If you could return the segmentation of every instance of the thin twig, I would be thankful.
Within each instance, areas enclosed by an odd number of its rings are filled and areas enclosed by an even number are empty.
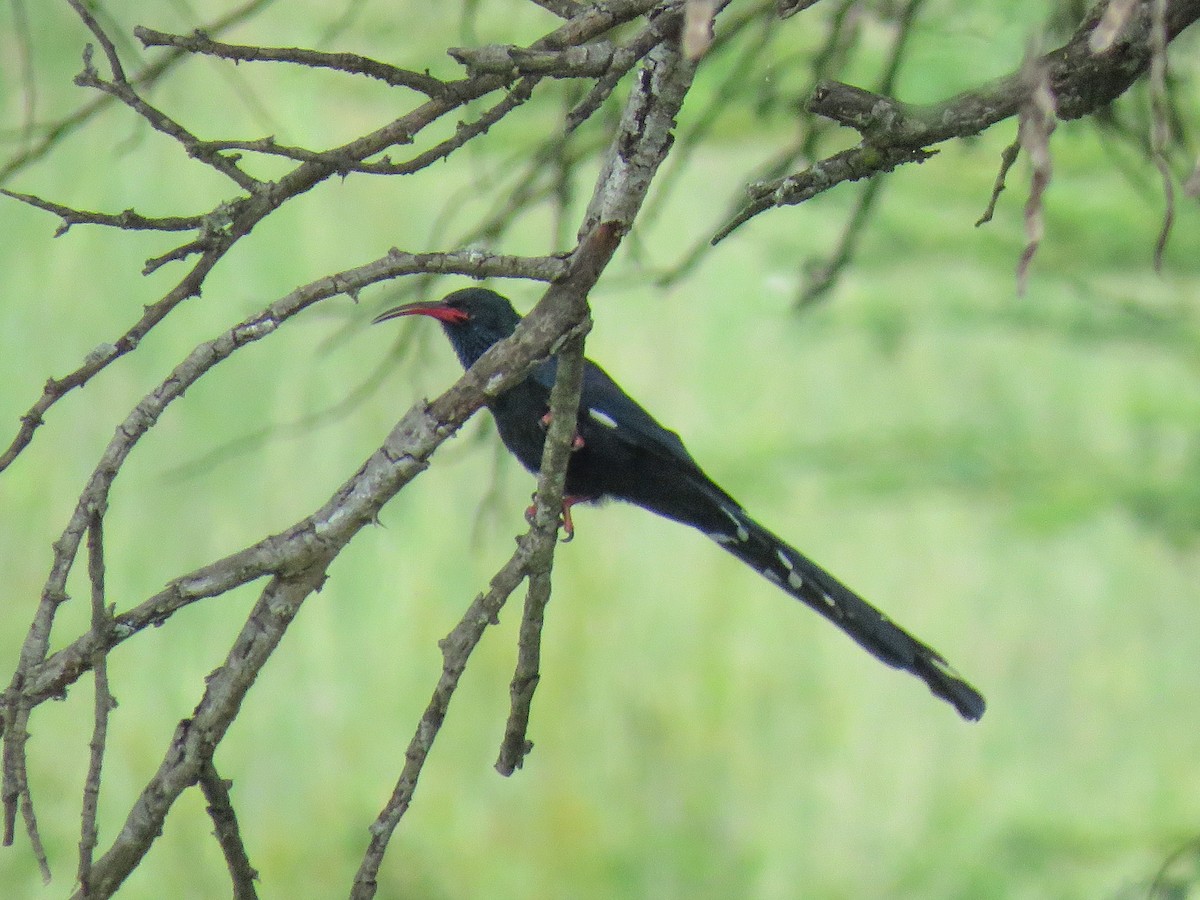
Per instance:
[[[229,652],[225,664],[208,677],[203,697],[191,717],[180,723],[157,772],[146,785],[109,850],[93,864],[87,893],[78,892],[72,900],[102,900],[113,895],[162,831],[163,822],[179,794],[199,781],[204,767],[240,709],[242,701],[303,603],[323,583],[329,558],[317,553],[304,568],[287,576],[275,576],[265,588]]]
[[[115,82],[129,84],[114,43],[82,0],[67,0],[99,43],[108,61]],[[90,52],[85,54],[85,67],[91,69]]]
[[[531,553],[527,592],[519,635],[518,658],[510,687],[511,707],[495,768],[507,777],[521,766],[532,745],[526,738],[533,694],[539,681],[540,647],[545,608],[550,598],[554,547],[564,496],[565,477],[573,446],[584,370],[584,336],[581,332],[558,353],[556,378],[550,397],[550,424],[545,440],[535,501],[534,533],[538,541]]]
[[[1149,81],[1151,104],[1151,134],[1150,138],[1151,158],[1160,175],[1164,199],[1163,220],[1154,248],[1154,268],[1161,273],[1166,248],[1175,218],[1174,182],[1166,154],[1170,139],[1169,103],[1167,92],[1167,0],[1151,0],[1151,19],[1149,41],[1151,52],[1150,75]]]
[[[666,11],[656,17],[625,47],[615,54],[611,66],[596,81],[585,96],[566,114],[564,131],[569,134],[574,131],[597,111],[612,93],[620,81],[649,51],[677,29],[682,17],[678,11]]]
[[[101,344],[87,356],[81,365],[65,377],[48,379],[39,398],[21,418],[21,425],[11,444],[0,456],[0,472],[4,471],[30,442],[35,432],[44,422],[43,416],[55,403],[72,390],[85,384],[95,375],[116,359],[135,348],[150,330],[182,301],[199,293],[201,284],[226,248],[222,246],[204,252],[186,276],[160,300],[146,307],[138,321],[114,342]]]
[[[386,162],[360,164],[356,169],[361,172],[395,175],[411,174],[428,167],[445,158],[469,141],[487,133],[490,127],[531,97],[534,88],[540,80],[540,76],[528,76],[523,78],[506,94],[504,98],[482,114],[474,122],[466,123],[460,122],[453,136],[405,162],[397,164]]]
[[[980,218],[975,222],[976,228],[991,221],[1000,195],[1006,187],[1006,178],[1009,171],[1019,156],[1021,143],[1017,138],[1001,153],[1001,164],[995,180],[988,204]]]
[[[199,775],[199,784],[207,802],[207,811],[214,824],[214,834],[225,858],[232,882],[232,900],[258,900],[255,882],[258,878],[258,873],[251,864],[242,838],[230,794],[231,783],[221,778],[209,756],[202,760]]]
[[[358,163],[358,170],[402,175],[435,163],[473,137],[481,135],[504,114],[524,102],[524,90],[533,88],[532,80],[526,80],[476,122],[461,127],[454,136],[408,162],[396,166],[386,161],[368,165],[360,163],[396,144],[411,143],[415,134],[451,111],[504,86],[503,76],[487,76],[456,83],[454,90],[426,102],[405,115],[372,132],[305,162],[273,184],[248,184],[249,196],[221,204],[210,213],[204,236],[147,263],[147,271],[200,251],[202,256],[184,279],[159,301],[146,307],[144,315],[117,342],[101,344],[78,369],[61,379],[49,379],[39,400],[21,417],[21,425],[9,448],[0,454],[0,473],[14,461],[43,423],[43,415],[69,391],[84,384],[120,356],[137,346],[143,337],[183,300],[197,294],[207,273],[231,247],[284,202],[313,188],[316,184]],[[584,7],[576,16],[529,46],[533,49],[556,49],[591,40],[620,24],[644,14],[655,5],[654,0],[614,0],[609,4]],[[179,139],[190,152],[207,153],[209,164],[224,159],[218,151],[204,151],[203,142],[141,100],[128,84],[102,82],[88,60],[82,81],[119,97],[157,129]]]
[[[89,764],[83,793],[80,850],[77,881],[86,893],[90,882],[93,854],[98,842],[98,834],[96,825],[102,768],[106,744],[109,713],[117,704],[109,689],[106,654],[100,650],[92,661],[94,677],[94,722],[90,748]],[[88,532],[88,570],[91,589],[92,624],[91,633],[98,635],[104,634],[111,625],[111,618],[106,599],[102,510],[93,511]]]
[[[202,226],[205,216],[167,217],[151,218],[143,216],[130,209],[118,214],[101,213],[78,209],[52,202],[36,196],[0,188],[1,194],[56,215],[63,220],[63,224],[55,231],[55,237],[62,236],[75,224],[98,224],[125,230],[183,231],[196,229]]]
[[[145,101],[128,80],[114,43],[81,0],[67,0],[101,44],[113,76],[111,81],[102,79],[92,64],[90,46],[84,50],[84,70],[75,78],[76,85],[94,88],[114,97],[132,109],[155,129],[175,139],[187,149],[190,155],[228,177],[244,190],[251,191],[258,185],[258,181],[242,171],[234,159],[215,153],[205,153],[200,149],[198,139],[180,124]]]
[[[919,148],[858,146],[840,152],[813,164],[803,171],[776,181],[753,183],[746,190],[752,200],[725,225],[718,230],[710,242],[715,245],[756,215],[776,206],[800,204],[840,184],[875,177],[893,170],[903,164],[924,162],[937,152]]]
[[[799,96],[810,96],[816,85],[832,76],[844,63],[849,51],[855,44],[859,17],[851,13],[859,7],[858,0],[839,0],[828,17],[825,36],[818,49],[807,62],[810,88]],[[805,115],[800,119],[801,133],[797,139],[758,168],[750,183],[763,182],[781,178],[799,162],[813,159],[821,138],[834,126],[811,115]],[[708,237],[701,237],[681,259],[658,277],[658,285],[667,286],[676,283],[692,273],[709,254],[712,242]],[[701,114],[682,138],[681,154],[687,155],[690,146],[703,137],[716,121],[715,103],[708,114]],[[783,27],[769,18],[767,36],[757,39],[752,34],[746,51],[751,54],[767,44]],[[762,109],[783,105],[790,109],[795,105],[795,97],[778,98],[773,89],[758,101]],[[727,204],[727,211],[721,219],[728,220],[744,206],[744,189]],[[743,11],[739,18],[733,20],[734,26],[744,21],[753,13],[761,17],[770,3],[760,9]],[[735,88],[748,80],[744,77],[727,81],[729,88],[719,88],[718,93]],[[718,37],[718,43],[726,39],[731,28],[728,22]],[[665,174],[669,181],[672,171]]]
[[[214,339],[198,345],[153,391],[146,395],[119,426],[81,496],[74,516],[55,545],[55,564],[43,595],[56,603],[65,599],[65,580],[93,505],[106,502],[113,479],[138,440],[149,430],[173,401],[240,347],[267,337],[285,322],[316,303],[340,294],[354,294],[371,284],[406,274],[429,271],[487,276],[531,277],[549,280],[565,270],[566,262],[553,258],[523,258],[492,255],[475,250],[452,253],[408,254],[396,250],[372,263],[326,277],[296,289]],[[242,553],[261,562],[252,566],[244,559],[232,568],[239,581],[212,583],[208,567],[176,581],[140,605],[115,617],[113,625],[103,636],[90,633],[58,651],[43,665],[52,611],[43,612],[36,632],[27,636],[28,660],[22,656],[20,693],[39,702],[60,692],[90,666],[91,658],[100,649],[108,650],[149,625],[161,623],[178,609],[194,601],[251,581],[269,572],[270,549],[279,550],[270,538]]]
[[[332,53],[298,48],[284,48],[226,44],[214,40],[202,30],[197,30],[188,35],[170,34],[138,25],[133,32],[145,47],[174,47],[193,54],[207,55],[239,62],[248,61],[262,61],[283,62],[315,68],[324,68],[347,73],[365,75],[393,86],[407,87],[431,97],[441,96],[447,89],[446,83],[431,76],[389,65],[370,58],[347,52]]]
[[[650,184],[671,147],[670,131],[691,83],[692,68],[682,61],[677,48],[661,45],[647,57],[643,74],[628,99],[621,123],[602,168],[580,232],[587,234],[572,257],[570,274],[551,288],[512,337],[521,337],[541,310],[556,309],[560,300],[573,302],[577,308],[567,317],[577,326],[587,314],[586,296],[644,203]],[[441,725],[466,660],[486,628],[526,571],[527,542],[531,540],[528,534],[518,542],[518,550],[494,579],[490,592],[477,598],[461,621],[442,644],[444,659],[442,674],[406,752],[406,762],[390,798],[371,828],[371,839],[351,890],[352,900],[369,900],[377,890],[377,875],[390,838],[411,803],[421,771]],[[475,372],[487,355],[470,370]]]
[[[711,238],[714,245],[755,216],[774,207],[799,204],[847,180],[873,177],[908,162],[921,161],[929,156],[928,146],[954,138],[968,137],[1018,113],[1027,101],[1030,89],[1024,65],[1010,75],[940,103],[915,106],[843,83],[826,81],[817,86],[808,104],[810,110],[861,132],[863,145],[813,164],[808,170],[771,182],[750,185],[744,207]],[[1093,10],[1066,44],[1036,60],[1045,69],[1059,118],[1070,119],[1090,115],[1121,95],[1151,67],[1152,55],[1147,29],[1124,35],[1104,55],[1093,55],[1088,44],[1103,10]],[[1200,16],[1200,1],[1180,0],[1165,11],[1163,32],[1167,43]]]
[[[459,622],[439,644],[443,657],[442,671],[435,688],[405,753],[405,763],[391,796],[370,829],[371,837],[350,892],[351,900],[370,900],[377,890],[377,876],[392,834],[411,804],[422,769],[447,713],[450,703],[469,658],[488,625],[498,622],[498,615],[507,599],[524,578],[528,570],[532,530],[518,541],[518,549],[491,581],[489,591],[476,597]]]
[[[796,305],[806,306],[818,301],[832,289],[841,273],[852,261],[860,238],[870,220],[872,212],[888,180],[888,175],[881,175],[868,181],[859,191],[850,215],[834,250],[828,258],[811,266],[809,279],[800,292]],[[877,91],[881,94],[890,95],[893,91],[923,0],[910,0],[899,15],[897,29]]]
[[[442,672],[406,752],[404,765],[390,798],[370,828],[371,837],[352,886],[351,900],[370,900],[377,890],[377,874],[392,835],[410,805],[420,776],[468,660],[487,626],[496,622],[500,609],[521,581],[534,569],[535,557],[548,552],[552,560],[557,524],[557,509],[551,527],[543,520],[518,539],[517,550],[491,581],[489,591],[476,597],[458,624],[439,644],[443,654]],[[588,316],[587,295],[616,250],[624,229],[616,223],[603,223],[590,232],[573,254],[569,274],[551,286],[533,311],[522,322],[514,336],[501,343],[500,347],[529,333],[537,321],[550,314],[571,326],[555,340],[555,350],[579,330]],[[467,374],[474,372],[498,349],[494,346]],[[549,566],[544,556],[539,565]]]
[[[90,87],[116,98],[142,117],[151,127],[177,141],[191,157],[204,163],[227,177],[243,190],[253,193],[261,186],[261,182],[238,167],[236,158],[207,148],[204,142],[178,122],[144,100],[127,81],[116,79],[111,81],[101,78],[85,55],[85,68],[75,77],[75,83],[82,87]]]
[[[0,167],[0,183],[4,182],[15,173],[42,158],[66,136],[84,124],[116,100],[106,94],[95,97],[68,115],[42,128],[44,133],[37,144],[12,157]],[[129,80],[132,85],[139,88],[150,87],[171,70],[186,54],[179,49],[162,55],[160,59],[146,66]],[[249,0],[246,3],[215,19],[203,29],[208,33],[218,33],[249,18],[277,0]]]
[[[1053,160],[1049,142],[1057,123],[1055,97],[1050,87],[1048,72],[1041,60],[1030,57],[1027,76],[1030,82],[1027,101],[1020,111],[1018,139],[1031,165],[1030,191],[1025,205],[1023,218],[1026,237],[1026,242],[1017,264],[1017,292],[1023,295],[1027,285],[1029,268],[1044,236],[1044,194],[1050,183],[1053,171]]]

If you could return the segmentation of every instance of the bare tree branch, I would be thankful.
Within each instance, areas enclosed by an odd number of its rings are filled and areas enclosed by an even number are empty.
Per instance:
[[[1005,188],[1007,174],[1018,158],[1021,146],[1020,141],[1016,140],[1005,149],[1001,156],[1001,163],[988,204],[983,214],[975,223],[977,227],[989,222],[992,218],[998,198]]]
[[[410,805],[419,778],[468,659],[487,625],[497,620],[498,612],[517,585],[538,570],[548,579],[557,528],[557,508],[549,525],[544,510],[523,538],[518,539],[518,550],[492,580],[489,592],[476,598],[458,625],[441,643],[444,659],[443,670],[430,701],[405,754],[405,764],[390,799],[370,829],[371,838],[350,894],[356,900],[373,897],[377,888],[377,874],[392,834]],[[534,310],[522,322],[515,335],[488,351],[464,377],[468,377],[496,353],[536,325],[541,313],[559,315],[570,328],[555,337],[553,345],[555,349],[588,319],[587,295],[615,251],[625,226],[621,223],[603,223],[582,241],[573,257],[571,270],[564,279],[552,285]]]
[[[798,304],[802,306],[818,301],[832,289],[842,271],[853,258],[859,238],[865,229],[878,198],[888,180],[883,176],[872,179],[860,190],[843,232],[833,252],[828,259],[808,262],[809,278],[799,295]],[[909,0],[898,15],[896,33],[877,92],[887,96],[892,93],[911,35],[924,0]]]
[[[470,656],[488,625],[497,622],[499,613],[507,599],[527,575],[532,551],[533,529],[518,541],[518,549],[492,580],[488,592],[477,597],[456,626],[439,644],[444,660],[441,675],[405,754],[405,764],[391,797],[370,828],[371,838],[355,878],[350,895],[353,900],[367,900],[374,897],[378,886],[377,877],[392,834],[411,804],[422,769],[447,713],[449,704]]]
[[[406,274],[429,271],[487,276],[525,277],[549,281],[565,271],[566,263],[560,259],[502,257],[471,250],[447,254],[408,254],[396,251],[372,263],[323,278],[292,292],[216,338],[198,346],[127,416],[84,492],[76,516],[56,544],[57,563],[45,596],[65,598],[65,579],[87,519],[83,510],[104,501],[118,469],[133,447],[172,402],[180,398],[189,387],[243,345],[267,337],[284,322],[318,302],[344,293],[353,296],[369,285]],[[89,667],[96,652],[106,651],[150,625],[158,624],[189,603],[225,592],[269,573],[272,562],[291,563],[282,545],[290,534],[325,528],[326,519],[346,515],[350,510],[336,506],[294,525],[290,532],[268,538],[241,552],[181,578],[141,604],[114,617],[107,632],[90,632],[42,662],[23,668],[23,698],[36,704],[60,694]],[[428,426],[444,440],[483,400],[454,400],[449,418],[432,420]],[[501,385],[512,384],[512,375],[502,370],[529,351],[524,349],[502,356],[502,365],[489,373]]]
[[[108,95],[101,95],[83,105],[73,113],[42,128],[43,134],[38,142],[12,157],[0,167],[0,185],[14,174],[42,158],[56,146],[63,138],[89,121],[101,110],[109,106],[116,99]],[[130,78],[130,84],[137,88],[149,88],[169,72],[185,55],[182,50],[175,50],[146,66]],[[217,18],[204,28],[205,33],[219,33],[251,17],[277,0],[249,0],[242,5]]]
[[[748,187],[749,202],[711,239],[714,245],[755,216],[773,207],[799,204],[843,182],[874,176],[908,162],[921,162],[931,154],[924,148],[951,139],[974,135],[996,123],[1017,114],[1029,91],[1019,70],[980,89],[969,91],[943,102],[922,106],[910,105],[842,83],[824,82],[816,87],[809,101],[809,110],[855,129],[862,135],[862,144],[812,165],[809,169],[777,180],[752,184]],[[1151,67],[1149,4],[1159,0],[1141,0],[1141,14],[1103,54],[1093,54],[1090,48],[1091,36],[1102,14],[1102,8],[1093,11],[1066,45],[1045,55],[1039,62],[1046,69],[1060,119],[1073,119],[1093,113],[1122,94]],[[1165,32],[1168,43],[1200,16],[1200,0],[1171,0],[1165,14]]]
[[[94,674],[94,721],[88,769],[83,796],[79,863],[77,873],[77,883],[85,886],[89,884],[94,851],[98,843],[96,820],[98,807],[102,768],[106,745],[109,713],[117,704],[110,691],[105,653],[96,653],[92,666]],[[103,634],[111,626],[110,613],[106,598],[102,511],[96,510],[89,525],[88,540],[88,566],[91,585],[92,617],[91,634]]]
[[[97,224],[125,230],[183,231],[201,228],[204,222],[203,216],[149,218],[141,215],[130,209],[118,214],[101,213],[75,209],[34,196],[0,188],[0,194],[59,216],[64,222],[55,232],[54,237],[62,236],[75,224]]]
[[[173,138],[181,144],[190,156],[207,164],[230,179],[245,191],[253,191],[260,183],[239,168],[236,160],[218,153],[206,152],[198,139],[180,124],[144,100],[128,80],[114,44],[81,0],[68,0],[99,42],[103,49],[112,73],[112,81],[102,79],[92,64],[92,55],[90,45],[85,48],[83,70],[75,79],[76,85],[94,88],[112,96],[133,110],[155,129]]]
[[[448,90],[446,83],[431,76],[393,66],[353,53],[330,53],[298,48],[275,48],[229,44],[216,41],[200,29],[188,35],[175,35],[139,26],[133,32],[145,47],[174,47],[192,54],[208,55],[237,62],[250,61],[285,62],[308,67],[329,69],[350,74],[359,74],[374,78],[394,87],[407,87],[431,97],[441,96]]]
[[[143,790],[110,849],[92,865],[90,884],[73,895],[80,900],[110,897],[139,862],[162,830],[166,815],[182,791],[198,783],[206,765],[211,765],[211,755],[239,710],[245,696],[307,596],[322,585],[330,557],[318,552],[299,571],[272,577],[235,642],[224,665],[213,672],[207,680],[204,695],[192,716],[179,724],[159,770]]]
[[[627,100],[619,131],[611,146],[585,216],[580,247],[572,261],[571,273],[552,287],[516,331],[518,337],[542,308],[561,306],[575,309],[569,320],[577,327],[587,316],[586,295],[615,250],[616,243],[637,217],[653,177],[671,147],[670,134],[694,73],[691,66],[682,60],[677,48],[660,46],[647,57],[642,76]],[[422,768],[442,722],[466,661],[485,628],[521,580],[531,572],[540,529],[535,524],[507,565],[493,578],[491,591],[477,598],[463,619],[442,644],[445,659],[442,675],[406,753],[406,763],[391,797],[371,829],[371,839],[350,896],[358,900],[373,897],[377,887],[377,874],[390,837],[410,804]],[[549,536],[549,552],[553,550],[553,530],[542,530],[542,542]],[[473,372],[498,348],[493,348],[469,371]],[[562,396],[569,384],[559,390],[562,403],[571,398]],[[544,509],[537,514],[544,521]],[[557,506],[552,513],[557,521]]]
[[[1020,112],[1018,139],[1032,166],[1031,186],[1024,210],[1026,244],[1019,258],[1017,269],[1017,290],[1023,294],[1027,283],[1029,266],[1044,236],[1044,213],[1042,199],[1052,176],[1052,158],[1049,145],[1050,138],[1056,127],[1056,98],[1050,87],[1049,73],[1040,59],[1030,59],[1025,75],[1028,80],[1027,99]]]
[[[257,891],[254,883],[258,878],[258,874],[251,864],[243,842],[230,794],[231,783],[221,778],[210,757],[201,762],[199,783],[208,805],[208,812],[214,824],[214,833],[225,857],[232,882],[232,897],[236,900],[257,900]]]
[[[561,509],[565,509],[564,494],[566,470],[572,451],[584,369],[584,333],[591,322],[585,320],[579,337],[571,339],[557,357],[557,374],[550,398],[550,422],[540,466],[533,521],[536,543],[531,552],[527,592],[520,631],[517,662],[510,688],[511,709],[495,768],[503,775],[510,775],[521,766],[532,745],[526,737],[533,694],[539,681],[540,647],[545,608],[549,602],[551,586],[550,574]]]
[[[455,89],[425,102],[407,114],[351,142],[307,159],[278,181],[263,184],[250,178],[242,185],[248,194],[220,204],[204,218],[200,238],[147,265],[149,271],[165,262],[200,253],[202,257],[180,283],[159,301],[146,307],[144,315],[118,341],[102,344],[77,370],[62,378],[48,380],[42,396],[21,419],[21,427],[8,449],[0,455],[0,473],[22,452],[44,420],[44,414],[67,392],[86,383],[116,359],[137,346],[141,339],[182,301],[196,295],[209,271],[237,241],[249,234],[260,221],[288,200],[304,193],[326,178],[356,169],[367,171],[365,160],[395,145],[411,143],[414,135],[453,110],[504,86],[504,77],[489,75],[458,83]],[[618,25],[642,15],[655,5],[651,0],[615,0],[609,4],[583,8],[579,15],[532,44],[531,49],[560,49],[592,39]],[[142,100],[127,81],[103,82],[89,63],[85,67],[84,82],[116,95],[158,130],[179,140],[190,154],[198,154],[236,180],[243,179],[219,153],[219,145],[206,147],[185,129]],[[520,104],[534,84],[528,80],[473,125],[462,126],[455,136],[406,163],[395,166],[385,160],[374,169],[391,174],[409,174],[438,161],[471,138],[484,134],[497,119]],[[94,33],[102,29],[78,0],[72,2]],[[113,48],[112,57],[119,72],[120,63]]]
[[[605,74],[611,67],[622,63],[621,54],[630,52],[607,41],[597,41],[560,50],[532,50],[510,45],[491,45],[483,47],[452,47],[446,52],[468,69],[468,75],[497,74],[511,77],[520,74],[535,74],[566,78],[591,78]]]
[[[198,295],[227,253],[284,205],[337,177],[413,175],[450,160],[505,120],[521,128],[551,109],[551,127],[472,170],[453,169],[425,246],[464,248],[424,253],[393,251],[291,290],[248,316],[239,311],[179,359],[116,425],[58,538],[11,681],[2,697],[4,838],[11,844],[20,816],[44,876],[50,873],[33,803],[28,766],[30,718],[39,704],[65,695],[88,670],[94,673],[92,738],[81,807],[77,898],[111,897],[146,856],[179,796],[196,786],[204,793],[236,898],[256,897],[255,878],[226,783],[213,758],[251,687],[305,600],[321,587],[330,564],[395,495],[429,466],[433,454],[469,417],[557,353],[557,373],[531,528],[442,644],[443,667],[407,748],[390,797],[372,826],[351,896],[371,898],[392,836],[405,814],[471,654],[514,590],[528,581],[508,718],[495,767],[508,776],[528,754],[531,702],[540,677],[542,631],[578,404],[590,294],[624,237],[653,217],[645,202],[652,184],[670,185],[663,170],[698,61],[719,78],[685,137],[700,143],[726,106],[743,102],[760,114],[793,114],[807,83],[813,114],[761,170],[747,204],[716,239],[767,208],[798,203],[845,181],[868,179],[836,251],[813,290],[827,286],[850,258],[881,187],[880,173],[931,157],[934,145],[1020,113],[1025,148],[1037,165],[1028,216],[1029,257],[1037,244],[1054,100],[1060,117],[1088,116],[1150,72],[1154,130],[1149,143],[1169,193],[1166,46],[1200,14],[1200,0],[1119,0],[1097,6],[1064,46],[1040,58],[1039,80],[1025,69],[939,104],[911,106],[890,98],[919,0],[888,8],[901,24],[874,93],[836,81],[853,57],[863,5],[850,0],[828,5],[828,31],[813,53],[789,50],[764,70],[760,57],[786,35],[780,20],[816,4],[802,0],[755,0],[720,18],[720,0],[533,0],[562,21],[530,43],[449,48],[467,75],[447,81],[354,53],[221,42],[210,36],[271,2],[253,0],[202,30],[177,35],[140,26],[133,31],[145,48],[166,48],[156,62],[130,77],[121,58],[137,51],[94,3],[67,0],[107,63],[108,77],[97,71],[89,45],[77,83],[101,92],[78,112],[50,127],[43,141],[0,167],[0,179],[21,168],[114,99],[133,112],[141,133],[169,137],[175,158],[194,160],[224,176],[222,195],[206,198],[200,214],[173,216],[96,212],[13,190],[0,193],[58,217],[60,235],[78,223],[185,234],[146,262],[144,273],[186,260],[174,285],[138,310],[116,339],[101,342],[66,376],[48,379],[0,460],[0,474],[25,451],[52,406],[137,347],[177,306]],[[378,448],[318,507],[289,526],[191,572],[175,575],[151,596],[121,597],[122,611],[108,601],[104,517],[114,484],[137,446],[173,403],[225,361],[321,302],[390,281],[398,293],[428,291],[433,277],[447,274],[546,281],[546,293],[510,339],[497,344],[437,399],[413,405]],[[197,601],[212,599],[258,581],[259,599],[190,715],[179,726],[111,844],[99,858],[98,812],[112,698],[107,657],[125,642]],[[337,146],[298,146],[259,136],[205,137],[189,118],[148,103],[146,89],[189,56],[282,63],[371,78],[402,89],[373,125]],[[71,572],[86,545],[92,621],[85,632],[55,633]],[[856,128],[863,142],[787,175],[815,153],[834,122]],[[499,253],[533,215],[543,222],[537,256]],[[801,85],[780,89],[775,74],[800,65]],[[457,207],[485,192],[467,224]],[[993,205],[1017,150],[1013,145],[993,191]],[[585,209],[576,201],[594,173],[600,169]],[[1034,111],[1049,116],[1036,131],[1026,124]],[[605,104],[620,89],[629,91],[623,105]]]

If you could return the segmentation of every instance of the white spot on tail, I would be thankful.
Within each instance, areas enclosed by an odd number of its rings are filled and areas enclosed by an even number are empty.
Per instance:
[[[730,519],[736,527],[736,536],[739,541],[744,542],[748,541],[750,536],[740,516],[734,510],[722,505],[721,509]]]
[[[931,664],[943,674],[952,679],[957,681],[961,681],[961,676],[942,658],[936,654],[929,655],[928,662]]]
[[[797,572],[790,571],[787,580],[789,587],[798,591],[802,589],[804,585],[803,579]]]
[[[723,545],[731,544],[735,542],[735,538],[727,534],[719,532],[713,532],[706,535],[711,539],[717,543]]]
[[[777,549],[776,552],[777,557],[782,565],[790,572],[794,569],[794,564],[784,553],[781,549]]]
[[[618,428],[618,422],[610,415],[596,408],[588,408],[589,415],[592,419],[600,424],[612,429]]]
[[[782,583],[780,575],[772,569],[762,569],[762,574],[769,580],[778,585]]]

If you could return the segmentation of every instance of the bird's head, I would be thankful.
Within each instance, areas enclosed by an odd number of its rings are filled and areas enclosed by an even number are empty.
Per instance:
[[[441,322],[444,330],[464,367],[469,367],[494,344],[512,334],[521,318],[506,298],[490,290],[482,288],[468,288],[453,292],[437,302],[421,301],[391,308],[375,318],[373,324],[403,316],[422,315],[434,318]]]

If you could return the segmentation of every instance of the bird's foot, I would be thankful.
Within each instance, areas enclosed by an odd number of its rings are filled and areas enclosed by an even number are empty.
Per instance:
[[[562,514],[562,527],[564,535],[560,542],[565,543],[572,541],[575,533],[570,510],[572,505],[586,498],[565,496],[563,499]]]
[[[585,445],[584,439],[576,432],[573,436],[571,446],[572,452],[577,451]],[[543,415],[539,421],[544,430],[548,428],[554,416],[549,411]]]
[[[570,508],[577,503],[587,500],[588,498],[580,496],[564,496],[562,502],[562,514],[561,525],[564,535],[560,542],[565,543],[573,540],[575,532]],[[530,525],[534,525],[537,507],[535,503],[529,506],[525,512],[526,520]]]

